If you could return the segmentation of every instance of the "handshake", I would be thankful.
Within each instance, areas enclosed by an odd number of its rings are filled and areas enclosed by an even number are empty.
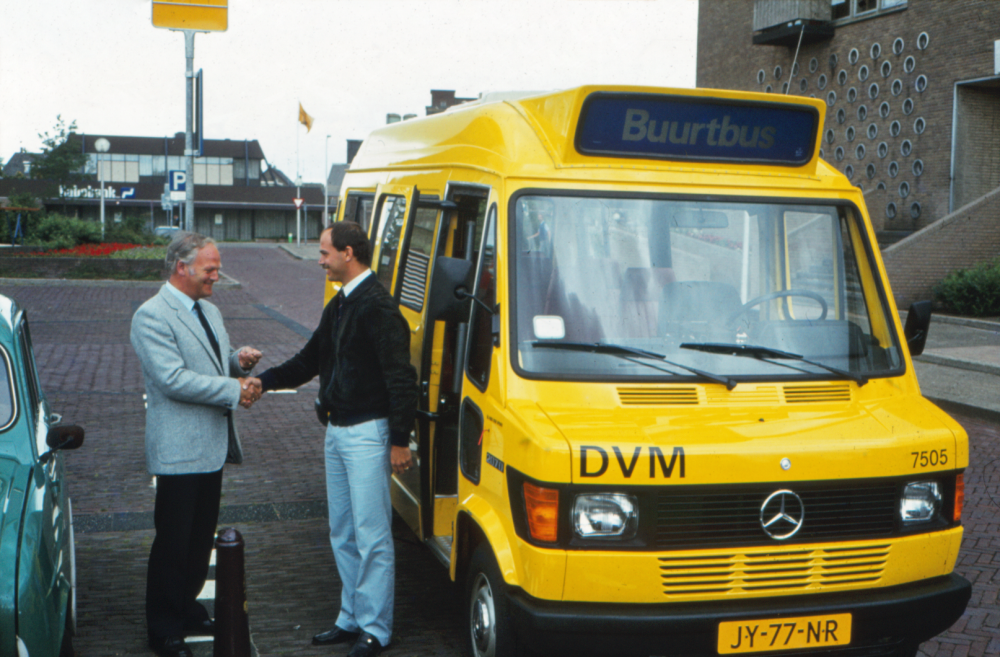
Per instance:
[[[249,409],[254,403],[260,399],[263,393],[260,379],[255,377],[240,377],[238,380],[241,388],[240,397],[240,405],[245,408]],[[239,353],[239,363],[241,368],[245,371],[251,370],[259,361],[263,353],[256,349],[249,347],[243,347]]]

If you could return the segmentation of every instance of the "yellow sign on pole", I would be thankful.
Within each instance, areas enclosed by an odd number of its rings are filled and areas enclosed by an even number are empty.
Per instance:
[[[209,31],[225,31],[228,26],[228,0],[152,0],[152,22],[154,27],[182,30]]]

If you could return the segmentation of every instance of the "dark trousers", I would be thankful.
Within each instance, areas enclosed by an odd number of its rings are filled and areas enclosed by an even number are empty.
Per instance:
[[[154,516],[156,533],[149,556],[147,576],[146,604],[147,626],[150,637],[162,638],[183,636],[184,623],[197,623],[208,618],[207,610],[196,600],[207,578],[218,518],[221,492],[222,470],[211,473],[158,476]]]

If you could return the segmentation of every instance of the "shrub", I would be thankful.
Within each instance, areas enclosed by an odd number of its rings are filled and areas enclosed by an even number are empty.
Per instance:
[[[84,220],[53,213],[44,215],[36,224],[31,226],[27,233],[25,243],[42,246],[52,249],[72,248],[81,244],[89,244],[100,243],[100,225],[94,222]]]
[[[147,245],[156,243],[157,239],[152,233],[147,230],[147,219],[141,216],[126,216],[119,222],[112,222],[106,223],[105,232],[105,242],[127,243]]]
[[[945,279],[934,288],[935,297],[949,311],[956,314],[977,317],[1000,316],[1000,257],[990,262],[985,262],[968,269],[951,272]]]

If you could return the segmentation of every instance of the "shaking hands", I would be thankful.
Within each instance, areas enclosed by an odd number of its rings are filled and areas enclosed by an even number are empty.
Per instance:
[[[249,409],[254,403],[260,399],[263,393],[260,379],[254,377],[238,378],[241,387],[240,405],[245,408]]]

